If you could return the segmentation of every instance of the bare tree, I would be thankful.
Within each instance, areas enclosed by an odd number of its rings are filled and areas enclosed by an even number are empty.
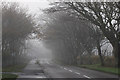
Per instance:
[[[3,60],[4,62],[3,66],[6,65],[12,65],[16,64],[23,63],[23,60],[25,60],[25,56],[21,56],[24,55],[26,54],[22,52],[25,48],[24,49],[26,39],[28,38],[28,34],[29,36],[33,30],[34,23],[32,19],[32,16],[27,13],[27,10],[21,8],[18,3],[2,3],[2,46]]]
[[[91,52],[93,48],[94,46],[95,48],[94,41],[92,41],[90,37],[89,32],[90,29],[87,28],[89,28],[88,25],[86,25],[84,21],[80,21],[80,20],[73,16],[70,16],[68,13],[64,12],[58,12],[60,13],[55,13],[49,14],[48,18],[49,16],[51,19],[47,26],[48,26],[46,30],[44,35],[46,36],[45,40],[50,40],[59,45],[54,45],[54,46],[57,51],[54,55],[56,55],[55,57],[61,58],[61,60],[70,64],[75,64],[76,66],[77,62],[77,57],[80,56],[82,57],[82,55],[85,50],[88,51],[88,55],[92,53]],[[58,48],[56,47],[58,46]],[[79,58],[81,59],[83,58]],[[83,60],[79,60],[81,61]]]
[[[85,18],[83,19],[85,19],[98,26],[99,26],[99,27],[102,31],[105,36],[109,40],[112,45],[114,50],[113,49],[113,53],[116,59],[116,64],[118,64],[118,53],[119,55],[118,51],[119,47],[120,35],[119,37],[120,31],[119,18],[120,14],[118,13],[119,11],[119,7],[117,5],[119,4],[116,2],[91,2],[84,3],[78,2],[66,2],[66,5],[67,3],[70,7],[71,8],[81,15]]]

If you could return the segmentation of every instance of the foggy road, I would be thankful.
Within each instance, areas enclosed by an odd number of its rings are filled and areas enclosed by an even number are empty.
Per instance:
[[[19,75],[17,80],[27,80],[25,79],[32,80],[38,80],[42,78],[47,79],[51,78],[49,79],[55,78],[53,79],[58,78],[69,78],[73,79],[71,78],[77,78],[75,79],[82,78],[80,79],[84,78],[88,79],[101,78],[116,78],[117,80],[118,76],[110,74],[105,73],[92,70],[90,70],[86,69],[73,66],[65,66],[59,65],[47,60],[42,60],[38,61],[40,62],[40,66],[39,64],[36,64],[36,60],[32,60],[25,68],[23,71],[23,73]]]
[[[48,74],[51,78],[89,78],[87,79],[96,78],[118,78],[118,76],[114,75],[101,72],[92,70],[90,70],[82,68],[71,66],[63,66],[50,62],[46,61],[42,61],[40,62],[41,64],[44,68],[44,72]]]
[[[31,67],[33,67],[31,68],[35,70],[32,70],[31,75],[26,69],[24,72],[27,73],[27,72],[30,74],[28,75],[23,75],[19,77],[23,78],[28,77],[28,78],[32,77],[30,78],[44,78],[40,76],[42,75],[38,75],[38,73],[40,73],[38,69],[37,73],[35,73],[36,69],[37,68],[41,68],[42,65],[42,70],[44,71],[44,75],[45,77],[47,73],[47,77],[45,78],[85,78],[89,79],[94,78],[118,78],[118,76],[111,74],[106,73],[92,70],[82,68],[73,66],[64,66],[56,64],[50,61],[49,58],[51,59],[51,51],[45,47],[42,41],[40,42],[39,42],[35,40],[31,41],[30,42],[32,46],[32,48],[30,49],[33,49],[28,52],[31,53],[35,53],[32,55],[36,56],[37,55],[38,60],[39,58],[39,57],[43,59],[41,59],[39,60],[40,64],[40,65],[39,67],[36,63],[35,65],[35,60],[32,61],[32,65],[31,63],[27,65],[29,66],[26,67],[27,70],[29,68],[30,70]],[[40,54],[39,51],[39,50],[41,50]],[[36,53],[33,52],[35,51]],[[44,57],[43,55],[44,53]],[[42,54],[42,57],[41,56]]]
[[[89,79],[96,80],[96,78],[106,78],[110,80],[118,80],[120,74],[119,69],[120,71],[120,66],[119,62],[120,56],[120,27],[119,23],[120,21],[120,13],[119,15],[120,9],[120,4],[119,0],[78,0],[80,1],[74,0],[59,0],[55,1],[45,0],[31,0],[26,2],[26,0],[2,0],[1,9],[0,8],[1,20],[0,21],[2,25],[2,30],[0,34],[2,33],[0,41],[0,46],[2,59],[0,61],[2,61],[0,65],[2,68],[0,74],[4,80],[7,78],[13,78],[19,80],[40,80],[42,79],[53,80],[57,78],[66,79],[68,78],[73,80],[78,79],[78,80],[83,79]],[[85,69],[78,66],[80,66],[86,67]],[[92,70],[86,68],[87,67],[92,69]]]
[[[41,78],[46,78],[45,73],[44,75],[43,67],[38,64],[36,64],[36,60],[34,60],[30,61],[30,62],[25,68],[23,71],[23,73],[19,75],[17,80],[25,80],[27,79],[30,80],[28,79],[33,80]]]

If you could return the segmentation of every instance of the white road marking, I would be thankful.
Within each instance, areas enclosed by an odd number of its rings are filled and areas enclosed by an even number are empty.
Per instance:
[[[84,77],[89,78],[91,78],[85,75],[83,75]]]
[[[80,73],[76,72],[75,73],[80,75]]]
[[[72,72],[72,70],[68,70],[71,72]]]
[[[68,70],[66,68],[63,69]]]

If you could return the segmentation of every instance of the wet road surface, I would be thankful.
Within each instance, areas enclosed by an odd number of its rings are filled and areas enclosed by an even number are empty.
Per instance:
[[[81,68],[73,66],[64,66],[56,64],[51,62],[45,61],[44,62],[42,61],[40,62],[43,67],[44,67],[44,71],[48,74],[50,75],[48,76],[51,76],[53,78],[89,78],[87,79],[96,78],[118,78],[118,76],[116,75],[106,73],[92,70]]]
[[[43,70],[43,67],[38,64],[36,64],[35,60],[33,60],[24,68],[26,69],[24,69],[22,74],[19,74],[18,79],[16,80],[25,80],[27,79],[30,80],[28,79],[33,80],[41,78],[46,78],[45,74]]]
[[[35,61],[36,60],[32,60],[26,67],[23,71],[23,73],[19,75],[18,79],[16,80],[42,80],[40,79],[49,80],[51,78],[58,78],[67,79],[67,78],[71,79],[69,78],[74,79],[72,78],[77,79],[81,79],[79,78],[83,79],[81,78],[87,79],[102,78],[116,78],[117,80],[118,76],[116,75],[110,74],[97,71],[86,69],[73,66],[64,66],[56,64],[52,62],[50,62],[46,60],[40,60],[40,65],[36,64]]]

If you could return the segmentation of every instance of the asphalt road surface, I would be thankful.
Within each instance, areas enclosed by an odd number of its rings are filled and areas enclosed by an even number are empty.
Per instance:
[[[17,80],[37,80],[41,78],[47,78],[47,77],[44,72],[43,69],[43,67],[37,64],[36,65],[36,60],[32,60],[25,68],[21,74],[20,73]]]
[[[16,80],[42,80],[40,79],[44,78],[44,80],[51,78],[56,78],[54,79],[58,80],[58,78],[62,78],[62,80],[65,79],[69,78],[68,80],[72,79],[73,80],[73,79],[76,80],[74,79],[81,80],[83,78],[85,79],[83,80],[88,79],[94,79],[96,80],[96,78],[117,78],[115,79],[109,79],[110,80],[118,80],[118,76],[116,75],[106,73],[92,70],[81,68],[73,66],[65,66],[59,65],[49,61],[45,60],[40,60],[40,65],[36,64],[35,60],[32,60],[26,67],[23,71],[23,73],[19,75],[18,79]],[[107,79],[103,79],[106,80],[109,80]],[[100,80],[104,80],[102,79],[100,79]]]
[[[81,68],[73,66],[64,66],[60,65],[50,62],[49,62],[46,60],[42,61],[40,61],[41,64],[44,68],[45,73],[46,73],[52,78],[89,78],[87,79],[96,78],[118,78],[118,76],[116,75],[106,73],[92,70]]]

